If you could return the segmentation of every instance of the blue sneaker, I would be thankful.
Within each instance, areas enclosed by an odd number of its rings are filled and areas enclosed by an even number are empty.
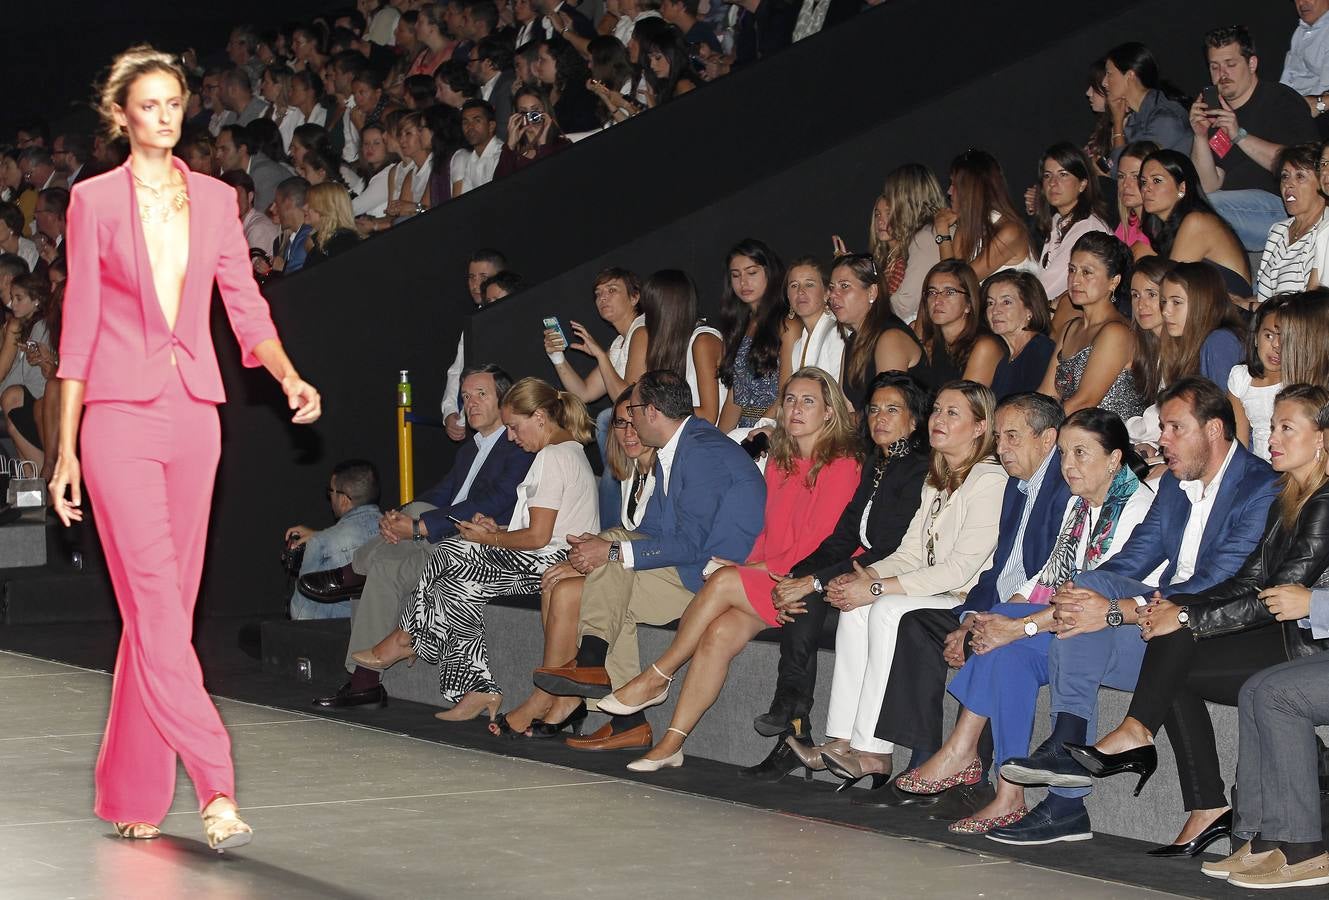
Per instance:
[[[1051,738],[1041,745],[1028,757],[1009,759],[1001,765],[1000,774],[1003,779],[1012,783],[1027,786],[1053,786],[1067,788],[1092,786],[1092,779],[1083,767],[1066,752],[1059,741],[1053,743]]]
[[[985,835],[989,839],[1005,844],[1018,845],[1042,845],[1060,842],[1082,841],[1092,839],[1093,835],[1087,810],[1082,807],[1075,813],[1061,818],[1055,818],[1044,802],[1039,804],[1024,817],[1014,824],[994,829]]]

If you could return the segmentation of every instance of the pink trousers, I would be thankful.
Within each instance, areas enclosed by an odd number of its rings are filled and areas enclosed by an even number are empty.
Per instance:
[[[109,717],[96,768],[96,815],[111,821],[159,823],[167,812],[175,795],[176,757],[181,759],[198,795],[200,809],[219,793],[235,797],[229,736],[203,684],[202,671],[191,641],[194,609],[200,584],[213,487],[220,450],[220,429],[215,405],[192,398],[176,376],[157,399],[146,403],[106,402],[87,404],[81,436],[84,475],[124,625],[113,680]]]

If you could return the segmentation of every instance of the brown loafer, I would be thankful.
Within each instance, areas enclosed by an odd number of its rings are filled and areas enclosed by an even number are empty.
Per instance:
[[[649,723],[639,725],[618,733],[614,733],[612,723],[607,723],[589,736],[568,738],[565,742],[571,749],[594,752],[620,750],[638,750],[653,746],[653,736]]]
[[[559,696],[575,696],[596,699],[603,698],[611,692],[611,683],[604,667],[579,667],[575,665],[559,667],[542,667],[535,670],[533,676],[535,686],[551,694]]]

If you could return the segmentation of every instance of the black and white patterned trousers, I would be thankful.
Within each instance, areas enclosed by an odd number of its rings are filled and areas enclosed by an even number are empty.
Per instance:
[[[413,602],[403,610],[400,626],[412,636],[415,653],[427,662],[439,665],[442,697],[454,703],[468,692],[502,693],[490,671],[484,627],[484,608],[491,597],[535,593],[540,590],[540,576],[548,567],[566,557],[566,549],[514,550],[477,544],[460,538],[450,538],[435,545],[414,593]]]

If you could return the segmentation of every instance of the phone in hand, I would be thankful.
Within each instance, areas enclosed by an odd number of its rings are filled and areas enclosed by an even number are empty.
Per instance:
[[[449,514],[447,518],[456,524],[459,525],[463,524],[463,520]]]
[[[570,344],[563,329],[557,317],[545,317],[543,320],[543,326],[546,331],[554,331],[562,341],[564,348],[567,348]]]
[[[1201,93],[1201,97],[1206,106],[1211,109],[1218,109],[1222,108],[1222,102],[1216,85],[1211,84],[1204,87]]]

